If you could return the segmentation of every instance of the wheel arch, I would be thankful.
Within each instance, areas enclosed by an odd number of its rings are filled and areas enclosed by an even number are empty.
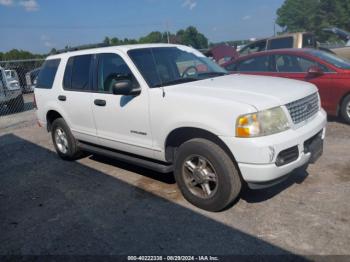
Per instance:
[[[337,116],[339,116],[341,111],[341,109],[343,102],[344,101],[346,97],[350,96],[350,91],[347,92],[341,96],[340,100],[337,107]]]
[[[46,115],[47,127],[47,131],[50,132],[51,130],[52,123],[55,122],[53,121],[59,118],[63,118],[61,114],[55,110],[49,110]]]
[[[203,138],[215,143],[221,147],[229,156],[233,161],[236,166],[237,164],[235,158],[231,151],[225,143],[218,136],[211,132],[201,128],[191,127],[181,127],[175,129],[170,132],[166,138],[164,147],[165,149],[165,159],[169,162],[173,162],[175,158],[177,148],[182,144],[192,139],[197,138]]]

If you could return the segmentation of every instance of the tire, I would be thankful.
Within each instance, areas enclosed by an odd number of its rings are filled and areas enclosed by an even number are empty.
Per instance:
[[[341,105],[340,112],[342,119],[348,124],[350,124],[350,95],[349,95],[345,97]]]
[[[241,178],[232,160],[220,146],[210,141],[203,139],[193,139],[186,142],[180,146],[176,154],[174,173],[177,184],[185,199],[194,205],[202,209],[215,212],[223,210],[233,203],[240,193],[242,186]],[[206,183],[200,183],[204,181]]]
[[[10,113],[11,112],[22,112],[24,109],[24,100],[22,95],[21,95],[16,98],[10,101],[8,106],[9,106]]]
[[[53,143],[57,153],[62,159],[71,161],[75,160],[80,157],[81,153],[81,152],[78,147],[77,142],[63,118],[58,118],[52,123],[51,130],[51,134]]]

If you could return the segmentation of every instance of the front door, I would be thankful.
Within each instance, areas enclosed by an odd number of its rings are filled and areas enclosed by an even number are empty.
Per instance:
[[[138,96],[116,95],[112,93],[113,85],[119,80],[123,80],[127,79],[132,81],[133,85],[137,86],[139,83],[127,64],[119,54],[112,53],[97,54],[97,59],[95,77],[95,81],[96,91],[93,95],[93,113],[97,130],[97,134],[102,145],[111,148],[141,155],[148,156],[153,153],[152,148],[152,137],[150,128],[149,111],[149,100],[147,87],[141,86],[141,92]]]

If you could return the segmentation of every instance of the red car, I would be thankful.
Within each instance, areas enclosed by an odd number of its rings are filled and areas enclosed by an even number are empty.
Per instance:
[[[264,75],[289,78],[311,82],[318,87],[322,105],[329,115],[337,116],[341,116],[346,122],[350,124],[350,62],[334,55],[323,51],[312,49],[280,49],[278,50],[264,51],[240,57],[223,65],[224,68],[231,72],[246,74]]]

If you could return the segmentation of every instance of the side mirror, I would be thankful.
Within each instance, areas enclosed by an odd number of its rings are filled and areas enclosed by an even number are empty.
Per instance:
[[[324,74],[324,73],[320,67],[316,66],[311,66],[307,71],[308,75],[311,76],[320,76]]]
[[[129,80],[120,80],[116,82],[113,87],[113,94],[118,95],[129,95],[136,96],[140,94],[141,92],[141,88],[139,87],[133,87],[133,85],[131,81]]]

